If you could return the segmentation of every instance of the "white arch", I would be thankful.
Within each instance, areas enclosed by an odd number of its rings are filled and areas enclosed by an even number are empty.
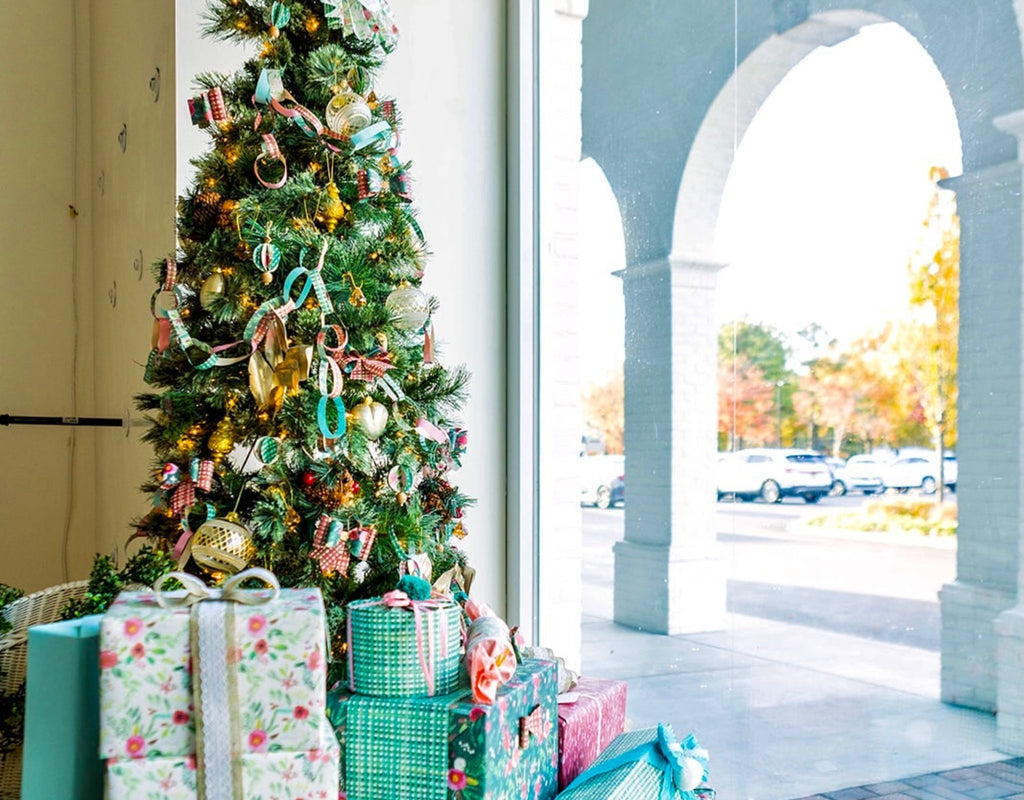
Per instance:
[[[691,147],[678,193],[673,228],[671,260],[676,261],[715,262],[714,239],[718,216],[736,148],[763,103],[790,70],[818,47],[835,45],[852,37],[864,26],[888,21],[884,17],[864,11],[836,11],[819,14],[780,35],[773,36],[756,49],[737,69],[713,102]]]

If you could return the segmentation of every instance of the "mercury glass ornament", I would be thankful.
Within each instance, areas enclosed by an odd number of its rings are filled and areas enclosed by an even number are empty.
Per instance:
[[[368,126],[372,120],[372,112],[364,98],[349,89],[345,89],[336,93],[326,106],[325,117],[328,127],[332,130],[345,136],[351,136]]]
[[[385,307],[391,314],[397,326],[403,330],[416,331],[422,329],[430,314],[430,308],[427,296],[418,288],[408,283],[404,282],[390,293],[385,303]]]
[[[190,543],[192,557],[198,565],[212,571],[234,574],[245,568],[255,555],[256,551],[250,530],[238,521],[222,518],[214,518],[202,524],[195,533]]]

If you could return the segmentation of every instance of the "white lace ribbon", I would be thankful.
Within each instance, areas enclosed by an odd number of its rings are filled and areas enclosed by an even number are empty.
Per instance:
[[[231,684],[234,673],[228,663],[233,645],[234,615],[236,604],[251,606],[268,603],[278,597],[281,587],[273,573],[261,568],[252,568],[233,576],[220,588],[210,588],[200,579],[185,572],[171,572],[160,578],[154,586],[157,602],[164,608],[190,608],[190,640],[193,670],[193,691],[196,713],[196,757],[199,800],[243,800],[240,761],[238,710]],[[246,579],[259,579],[272,590],[270,594],[240,589]],[[183,584],[184,592],[165,592],[163,587],[172,578]]]

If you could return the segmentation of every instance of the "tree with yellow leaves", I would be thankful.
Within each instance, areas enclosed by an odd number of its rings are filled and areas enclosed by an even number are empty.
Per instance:
[[[917,395],[924,421],[935,444],[940,473],[939,498],[941,502],[943,487],[943,453],[945,448],[955,446],[957,434],[957,388],[960,264],[959,252],[960,224],[954,192],[941,188],[939,182],[950,175],[945,168],[933,167],[929,173],[934,186],[920,242],[908,265],[911,307],[916,311],[916,319],[902,326],[897,335],[902,368]]]

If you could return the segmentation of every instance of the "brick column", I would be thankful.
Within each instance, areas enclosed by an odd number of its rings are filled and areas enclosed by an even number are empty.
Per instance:
[[[541,298],[540,397],[540,478],[539,605],[541,610],[538,637],[541,644],[552,647],[572,668],[579,668],[581,646],[582,582],[582,532],[579,453],[582,424],[578,329],[579,303],[579,169],[581,154],[582,23],[589,9],[586,0],[554,0],[553,5],[542,4],[540,55],[541,183],[540,240],[541,244],[540,293]]]
[[[997,745],[1001,750],[1016,755],[1024,755],[1024,522],[1024,492],[1020,492],[1020,470],[1017,466],[1017,481],[1015,525],[1008,537],[999,541],[1001,552],[992,554],[1004,559],[1009,567],[1017,601],[996,618],[994,622],[996,666]],[[1003,238],[1017,244],[1016,273],[1020,282],[1022,225],[1019,196],[1022,183],[1021,176],[1022,164],[1018,161],[1009,165],[1012,176],[1007,179],[1008,187],[1016,195],[1016,226],[1011,229],[1013,235]],[[1015,294],[1017,327],[1015,369],[1006,371],[1019,383],[1024,372],[1024,357],[1021,352],[1021,333],[1022,284],[1018,283]],[[996,119],[996,127],[1024,141],[1024,110]],[[1018,388],[1015,421],[1018,435],[1015,455],[1018,466],[1024,458],[1024,395]]]
[[[725,616],[725,576],[717,556],[714,529],[717,397],[717,338],[714,301],[719,263],[666,258],[629,266],[623,273],[626,315],[625,420],[627,502],[625,512],[625,539],[615,546],[614,621],[656,633],[671,634],[724,628]]]
[[[956,191],[961,222],[961,326],[960,335],[958,481],[959,526],[956,581],[941,589],[942,627],[942,699],[948,702],[998,712],[1000,742],[1011,752],[1023,753],[1022,736],[1024,729],[1024,626],[1017,605],[1022,578],[1020,553],[1024,511],[1021,481],[1024,446],[1021,436],[1024,407],[1021,386],[1022,365],[1021,200],[1021,163],[1014,161],[990,166],[944,183]],[[1024,112],[996,123],[1007,132],[1024,132]]]

